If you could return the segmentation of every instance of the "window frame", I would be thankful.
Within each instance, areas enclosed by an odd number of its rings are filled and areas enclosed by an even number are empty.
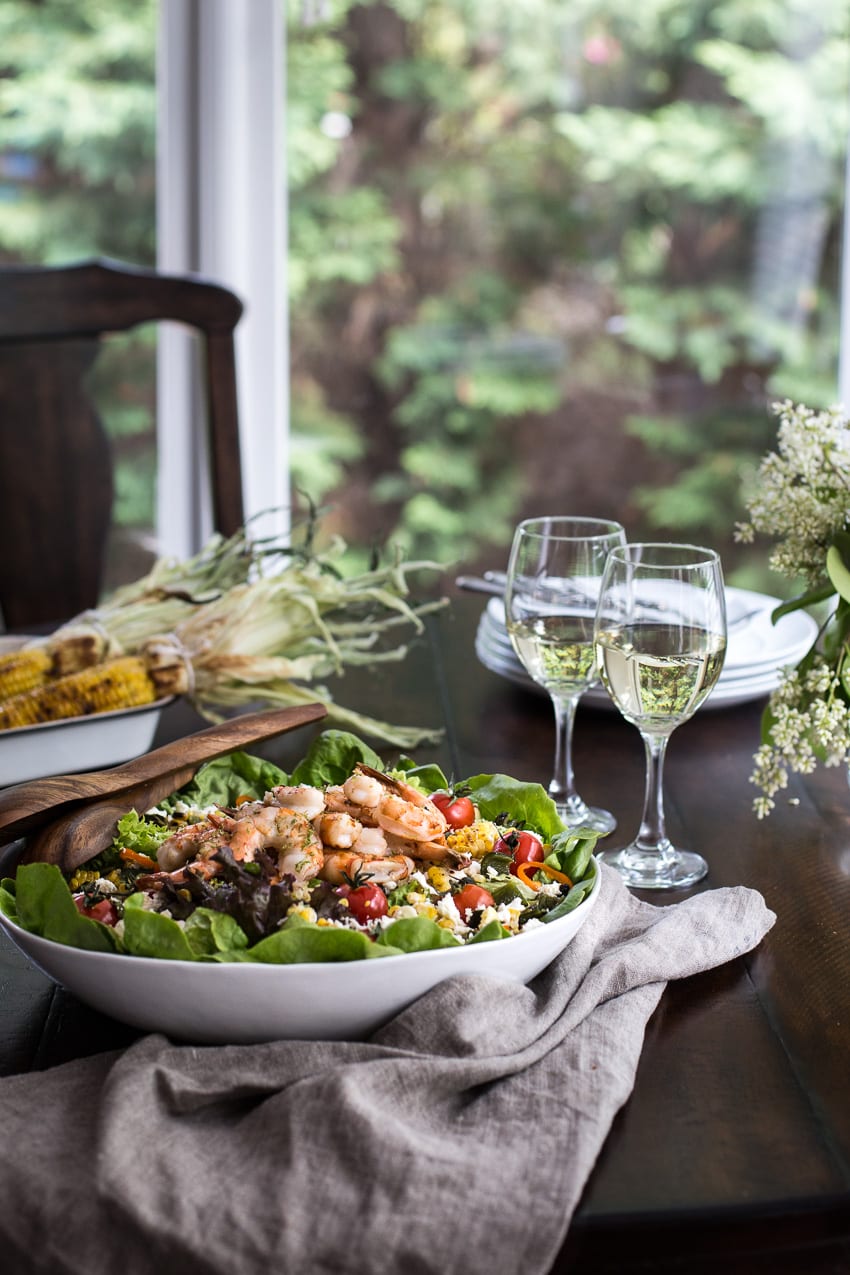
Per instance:
[[[236,348],[245,518],[264,514],[262,533],[284,532],[288,525],[289,480],[288,317],[285,265],[287,216],[284,131],[285,97],[285,26],[282,0],[160,0],[157,59],[157,267],[168,273],[197,273],[231,288],[246,306],[236,332]],[[159,339],[157,409],[158,432],[157,537],[160,553],[184,557],[198,550],[213,530],[204,456],[203,405],[192,340],[186,332],[166,325]]]

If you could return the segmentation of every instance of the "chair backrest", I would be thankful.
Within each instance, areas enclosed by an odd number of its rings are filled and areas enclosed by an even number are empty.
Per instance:
[[[243,522],[234,332],[243,310],[241,301],[229,290],[199,277],[166,275],[105,260],[92,260],[66,267],[0,268],[0,609],[7,627],[18,630],[67,618],[97,603],[102,586],[104,559],[113,501],[113,468],[110,443],[84,384],[97,355],[102,336],[153,321],[172,320],[194,328],[202,339],[214,529],[230,536]]]

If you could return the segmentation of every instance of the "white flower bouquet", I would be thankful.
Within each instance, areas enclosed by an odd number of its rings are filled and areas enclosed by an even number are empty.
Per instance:
[[[838,407],[818,412],[787,401],[774,406],[779,420],[777,450],[762,459],[748,504],[750,521],[736,526],[736,540],[750,544],[758,531],[779,538],[769,558],[771,568],[802,585],[804,592],[774,609],[773,621],[798,608],[828,604],[815,643],[796,668],[783,669],[780,684],[771,695],[763,717],[761,746],[756,753],[751,781],[762,790],[753,807],[761,819],[775,806],[774,795],[787,786],[789,772],[811,773],[817,765],[835,766],[850,761],[850,420]]]

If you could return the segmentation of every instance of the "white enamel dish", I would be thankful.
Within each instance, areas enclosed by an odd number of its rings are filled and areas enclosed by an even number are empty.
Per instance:
[[[441,981],[458,975],[482,975],[526,984],[551,963],[583,927],[599,896],[601,878],[597,869],[595,884],[587,898],[567,916],[510,938],[468,946],[351,962],[285,965],[200,963],[142,958],[76,949],[28,933],[0,913],[0,922],[18,948],[48,976],[92,1008],[134,1027],[197,1043],[242,1044],[281,1039],[363,1039]]]
[[[167,697],[151,704],[0,731],[0,787],[60,774],[81,772],[120,764],[149,751],[158,726],[162,709],[175,698]]]

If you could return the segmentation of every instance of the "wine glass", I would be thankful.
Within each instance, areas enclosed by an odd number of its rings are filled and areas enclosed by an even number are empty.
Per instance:
[[[556,730],[554,773],[548,789],[563,823],[570,828],[586,828],[603,834],[612,831],[617,822],[611,812],[588,806],[576,791],[572,761],[572,739],[575,714],[579,699],[598,679],[594,655],[593,636],[594,620],[603,570],[610,549],[626,543],[624,528],[615,521],[581,517],[551,516],[524,520],[515,530],[506,581],[505,598],[506,625],[514,650],[533,680],[548,691],[554,707]]]
[[[604,684],[621,714],[638,729],[646,745],[647,771],[644,810],[636,840],[622,849],[602,851],[597,857],[616,869],[630,886],[643,889],[661,889],[693,885],[707,873],[707,864],[699,854],[675,848],[666,835],[663,796],[663,766],[667,742],[674,729],[693,715],[717,682],[726,651],[725,595],[720,560],[713,550],[684,544],[637,544],[616,547],[610,554],[602,582],[595,629],[597,663]]]

